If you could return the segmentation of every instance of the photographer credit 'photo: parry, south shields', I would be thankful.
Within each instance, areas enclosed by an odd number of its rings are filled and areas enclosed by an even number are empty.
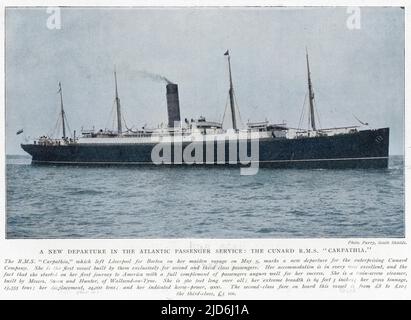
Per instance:
[[[200,238],[204,239],[405,237],[404,190],[404,9],[399,7],[203,7],[169,8],[63,7],[7,7],[5,11],[6,125],[6,239],[114,239],[118,238],[139,239]]]

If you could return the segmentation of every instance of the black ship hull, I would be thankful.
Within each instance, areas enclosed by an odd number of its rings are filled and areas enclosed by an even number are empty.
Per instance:
[[[353,133],[329,136],[309,137],[290,139],[272,138],[259,140],[259,157],[258,161],[260,167],[282,168],[323,168],[327,169],[344,168],[387,168],[389,151],[389,127],[375,130],[366,130]],[[97,165],[154,165],[151,158],[151,153],[155,144],[151,143],[116,143],[98,144],[75,143],[64,145],[21,144],[22,148],[31,155],[33,164]],[[226,143],[226,159],[221,165],[229,165],[228,152],[228,143]],[[185,163],[175,163],[171,162],[166,165],[188,165]],[[196,165],[204,164],[200,160]]]

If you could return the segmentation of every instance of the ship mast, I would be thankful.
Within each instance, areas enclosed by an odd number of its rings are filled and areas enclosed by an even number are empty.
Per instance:
[[[62,91],[61,82],[59,82],[59,90],[58,92],[60,93],[61,111],[62,127],[63,135],[63,139],[67,138],[66,137],[65,119],[65,114],[63,104],[63,98]]]
[[[228,49],[224,55],[226,55],[228,59],[229,75],[230,87],[229,91],[230,105],[231,109],[232,121],[233,129],[236,130],[237,130],[237,126],[235,109],[234,98],[234,92],[232,79],[231,66],[229,50]]]
[[[120,100],[118,95],[117,80],[116,69],[114,72],[115,84],[115,97],[117,109],[117,119],[118,135],[121,135],[122,131],[121,111]]]
[[[312,86],[310,70],[309,63],[308,52],[306,48],[306,56],[307,68],[308,80],[309,100],[310,114],[310,118],[311,126],[313,131],[316,131],[315,117],[314,108],[314,94]]]

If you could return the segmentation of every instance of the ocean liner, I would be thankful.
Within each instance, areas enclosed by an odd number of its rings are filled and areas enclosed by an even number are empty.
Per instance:
[[[66,130],[67,120],[63,104],[63,94],[60,82],[59,87],[61,110],[59,117],[62,129],[62,138],[43,136],[30,143],[21,144],[22,148],[31,155],[33,164],[116,165],[185,165],[189,164],[200,165],[234,165],[245,166],[241,160],[240,143],[245,141],[246,148],[252,149],[252,142],[257,143],[257,156],[252,158],[248,164],[255,160],[260,167],[285,168],[387,168],[389,152],[389,128],[369,129],[367,123],[357,119],[361,125],[345,127],[321,128],[317,124],[318,115],[316,111],[308,54],[306,52],[307,82],[307,94],[300,120],[298,128],[288,127],[286,123],[274,124],[267,121],[248,123],[241,128],[237,116],[238,112],[233,85],[230,55],[228,49],[226,54],[228,65],[229,84],[227,110],[229,105],[231,116],[231,127],[223,129],[223,121],[219,122],[208,121],[203,117],[181,121],[178,85],[167,80],[166,91],[168,125],[155,128],[123,129],[120,100],[118,92],[116,71],[114,71],[115,87],[115,101],[117,126],[116,130],[103,129],[97,130],[82,130],[80,135],[73,134],[68,137]],[[157,153],[160,161],[153,159],[154,152],[158,146],[169,144],[169,158],[164,156],[164,148]],[[301,128],[302,118],[305,113],[307,118],[307,128]],[[192,161],[186,161],[182,154],[188,154]]]

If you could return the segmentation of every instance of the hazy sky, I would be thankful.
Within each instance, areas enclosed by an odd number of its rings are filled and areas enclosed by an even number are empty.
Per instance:
[[[179,85],[181,117],[193,118],[202,115],[211,120],[221,120],[227,100],[228,81],[225,51],[230,48],[235,91],[243,122],[269,120],[276,123],[286,120],[290,126],[297,127],[307,87],[306,80],[305,47],[309,50],[313,85],[322,128],[358,124],[353,115],[375,127],[391,127],[390,154],[403,154],[404,84],[404,11],[399,8],[361,8],[361,29],[349,30],[346,24],[348,16],[346,8],[196,8],[143,9],[139,8],[61,9],[61,30],[49,30],[46,25],[48,15],[45,8],[28,9],[24,8],[6,9],[6,153],[11,154],[23,153],[19,146],[24,140],[53,132],[59,112],[58,82],[62,81],[65,107],[71,130],[85,128],[112,128],[114,93],[113,67],[117,68],[120,99],[128,127],[154,126],[167,121],[165,85],[140,76],[137,70],[145,70],[163,75]],[[22,128],[24,133],[17,136],[16,131]]]

